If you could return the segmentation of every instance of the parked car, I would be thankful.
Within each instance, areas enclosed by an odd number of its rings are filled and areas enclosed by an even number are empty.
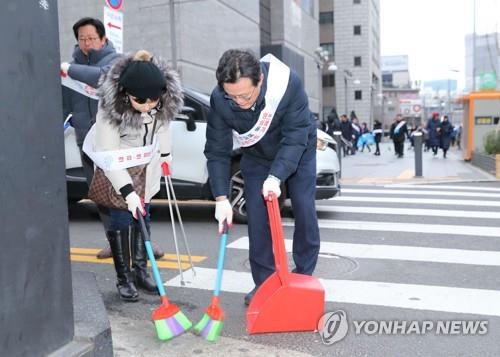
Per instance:
[[[184,89],[185,103],[182,112],[171,122],[172,142],[172,179],[177,199],[182,200],[191,200],[196,199],[213,200],[208,180],[208,173],[204,151],[206,138],[205,134],[209,109],[209,96],[190,89]],[[335,150],[335,142],[333,138],[324,132],[318,129],[317,154],[317,182],[316,199],[327,199],[336,195],[340,191],[339,180],[340,167]],[[65,131],[66,172],[68,199],[73,202],[86,197],[87,188],[76,143],[73,127],[68,127]],[[242,223],[246,222],[246,215],[244,193],[244,184],[239,165],[241,157],[241,150],[235,146],[232,155],[233,159],[231,171],[231,195],[230,200],[233,207],[235,221]],[[281,198],[281,204],[286,197],[286,187],[282,187],[283,194]]]

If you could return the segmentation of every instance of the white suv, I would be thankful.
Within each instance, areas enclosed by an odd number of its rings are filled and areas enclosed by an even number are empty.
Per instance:
[[[177,198],[181,200],[200,199],[209,200],[213,199],[209,186],[206,159],[204,154],[206,125],[209,109],[209,96],[189,89],[184,89],[185,103],[183,110],[171,123],[173,164],[172,177]],[[331,136],[318,129],[317,158],[317,180],[316,199],[326,199],[334,196],[340,191],[339,180],[340,168],[335,149],[335,142]],[[66,173],[68,187],[68,200],[76,201],[85,197],[87,190],[73,128],[69,127],[65,132]],[[231,184],[231,202],[233,206],[235,220],[239,222],[246,222],[245,200],[243,195],[244,191],[244,183],[239,166],[241,151],[236,147],[233,151],[233,158]],[[282,187],[285,193],[282,197],[286,199],[286,187]]]

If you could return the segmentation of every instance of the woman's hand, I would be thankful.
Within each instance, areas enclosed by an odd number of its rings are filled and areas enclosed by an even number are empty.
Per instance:
[[[133,191],[127,195],[125,199],[128,207],[128,209],[132,214],[135,219],[137,219],[137,215],[136,214],[138,208],[144,217],[145,215],[146,217],[146,212],[144,207],[144,203],[135,191]]]

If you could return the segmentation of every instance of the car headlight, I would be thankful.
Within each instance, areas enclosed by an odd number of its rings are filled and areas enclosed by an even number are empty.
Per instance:
[[[328,142],[323,140],[319,138],[317,138],[317,150],[324,151],[325,151],[328,146]]]

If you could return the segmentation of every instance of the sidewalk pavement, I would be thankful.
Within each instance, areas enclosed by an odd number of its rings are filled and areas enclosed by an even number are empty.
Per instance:
[[[473,166],[462,159],[462,152],[454,148],[448,153],[448,158],[444,159],[441,150],[435,158],[431,152],[423,152],[423,178],[414,178],[414,151],[406,144],[404,159],[397,158],[394,153],[392,143],[386,142],[381,144],[381,156],[374,156],[374,146],[371,152],[359,152],[355,155],[342,158],[342,184],[381,184],[443,182],[463,181],[496,180],[493,176]],[[152,321],[126,318],[116,312],[107,310],[112,332],[114,355],[119,357],[132,356],[191,356],[195,355],[216,356],[243,356],[247,357],[260,356],[280,356],[301,357],[310,355],[285,349],[280,346],[271,346],[233,338],[221,336],[217,343],[210,343],[189,333],[185,334],[167,342],[161,342],[154,337]]]
[[[374,156],[374,145],[371,146],[371,153],[365,148],[364,152],[359,151],[354,155],[342,156],[342,175],[341,184],[378,184],[417,183],[473,181],[486,180],[497,180],[494,176],[482,170],[463,160],[463,151],[452,147],[447,154],[447,158],[443,158],[442,149],[435,157],[431,151],[422,153],[422,159],[423,177],[415,178],[415,154],[409,143],[405,142],[404,158],[399,158],[395,155],[392,141],[387,141],[380,144],[381,156]]]

